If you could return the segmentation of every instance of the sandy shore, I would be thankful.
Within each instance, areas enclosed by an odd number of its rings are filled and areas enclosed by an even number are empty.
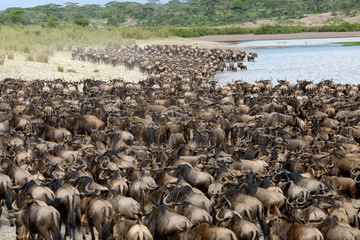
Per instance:
[[[234,35],[210,35],[201,37],[193,38],[175,38],[155,40],[136,41],[141,46],[148,44],[168,44],[187,45],[196,46],[202,48],[218,48],[229,49],[250,50],[259,48],[261,47],[248,47],[238,46],[234,45],[235,43],[248,41],[269,40],[303,39],[330,38],[360,37],[360,32],[306,32],[302,33],[282,34],[270,34],[256,35],[252,34]]]
[[[26,61],[26,57],[24,55],[17,53],[14,55],[14,59],[6,59],[3,65],[0,65],[0,79],[9,78],[28,80],[34,80],[38,79],[43,80],[52,80],[60,78],[69,81],[80,81],[87,78],[107,81],[108,80],[121,78],[130,82],[136,82],[147,77],[140,70],[136,68],[132,70],[127,69],[125,66],[118,66],[114,67],[110,65],[101,64],[97,64],[75,60],[72,60],[71,53],[70,51],[54,52],[54,56],[51,56],[48,63],[35,62],[31,61]]]
[[[27,61],[24,55],[17,53],[14,54],[14,59],[6,59],[3,65],[0,65],[0,79],[11,78],[30,80],[40,79],[51,80],[59,78],[69,81],[80,81],[87,78],[107,81],[111,79],[117,79],[121,78],[130,82],[136,82],[147,77],[136,68],[131,71],[123,66],[112,67],[111,65],[95,64],[71,59],[71,52],[67,51],[60,51],[51,56],[48,63],[44,63]],[[155,44],[165,44],[188,45],[203,48],[217,48],[230,49],[249,50],[260,47],[245,47],[235,46],[234,43],[244,41],[267,40],[295,39],[320,38],[360,37],[360,32],[333,32],[315,33],[310,33],[280,34],[258,35],[249,34],[243,35],[233,35],[207,36],[196,38],[175,38],[161,39],[139,40],[135,42],[140,46]]]

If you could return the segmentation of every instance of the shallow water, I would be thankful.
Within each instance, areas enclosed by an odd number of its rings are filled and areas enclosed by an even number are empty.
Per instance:
[[[316,83],[326,79],[331,79],[335,82],[342,83],[356,84],[360,83],[360,46],[343,46],[335,42],[355,42],[360,41],[360,38],[328,38],[326,39],[310,39],[288,40],[255,41],[238,43],[237,46],[266,47],[271,47],[254,50],[260,56],[253,62],[246,62],[248,69],[247,71],[229,72],[220,73],[215,77],[219,84],[224,85],[236,80],[242,80],[253,84],[256,80],[269,79],[276,85],[278,79],[285,79],[292,83],[296,83],[297,80],[307,80]]]

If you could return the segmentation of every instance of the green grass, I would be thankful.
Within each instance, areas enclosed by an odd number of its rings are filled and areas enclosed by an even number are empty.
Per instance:
[[[23,26],[10,26],[2,25],[0,28],[0,50],[7,53],[20,52],[27,56],[29,61],[48,62],[54,51],[70,50],[74,47],[114,48],[119,48],[130,43],[133,43],[135,39],[148,39],[173,37],[197,37],[207,35],[242,34],[270,34],[287,33],[310,32],[331,32],[360,31],[360,24],[343,23],[339,25],[330,25],[315,27],[295,26],[265,25],[258,28],[224,27],[161,27],[127,28],[106,27],[102,28],[87,28],[76,26],[69,26],[53,28],[43,28],[40,26],[29,25]]]
[[[285,26],[275,25],[273,26],[269,25],[265,25],[253,30],[254,35],[255,34],[286,34],[290,33],[311,32],[343,32],[360,31],[360,24],[356,23],[352,24],[348,23],[343,23],[339,25],[327,25],[314,27],[298,26]]]
[[[360,46],[360,42],[340,42],[336,44],[341,44],[343,46]]]

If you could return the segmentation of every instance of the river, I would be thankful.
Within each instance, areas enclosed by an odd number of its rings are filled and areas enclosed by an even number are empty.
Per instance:
[[[285,79],[291,83],[295,83],[299,80],[307,80],[316,83],[326,79],[332,79],[334,82],[346,84],[360,84],[360,46],[344,46],[338,43],[347,42],[360,42],[360,38],[326,38],[324,39],[279,40],[259,41],[242,42],[235,45],[241,46],[253,47],[258,56],[254,62],[246,62],[248,70],[246,71],[229,72],[225,71],[219,74],[215,77],[219,84],[224,85],[233,81],[240,80],[252,83],[258,80],[270,79],[276,85],[278,79]]]

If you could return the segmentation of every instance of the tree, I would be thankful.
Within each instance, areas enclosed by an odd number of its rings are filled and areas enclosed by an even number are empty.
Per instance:
[[[128,6],[124,5],[120,5],[111,8],[105,12],[103,12],[103,17],[107,19],[108,25],[116,25],[120,23],[122,23],[126,21],[126,17],[128,16],[132,9]]]
[[[23,9],[19,8],[18,8],[14,10],[13,11],[6,15],[6,19],[8,19],[11,23],[16,24],[23,24],[25,22],[24,17],[25,14]]]
[[[170,0],[168,3],[169,6],[175,7],[179,7],[181,5],[181,1],[179,0]]]
[[[155,4],[159,4],[160,2],[160,0],[147,0],[148,4],[155,5]]]
[[[215,12],[216,6],[220,1],[221,0],[200,0],[200,5],[203,9],[205,12],[205,14],[208,18],[209,19],[211,18],[211,14],[212,16]]]
[[[246,4],[244,0],[237,0],[233,2],[231,8],[233,10],[238,11],[242,11],[246,10],[247,5]]]
[[[311,8],[314,9],[315,6],[316,12],[320,12],[322,6],[325,2],[325,0],[311,0],[310,3]]]

